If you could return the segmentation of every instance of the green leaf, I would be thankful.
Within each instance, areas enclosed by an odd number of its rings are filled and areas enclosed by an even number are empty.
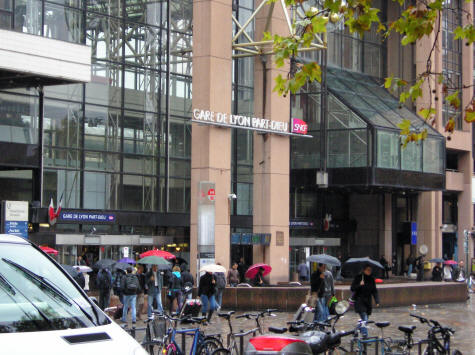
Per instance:
[[[392,76],[386,78],[385,80],[384,87],[387,89],[391,88],[393,79],[394,79],[394,74],[390,75]]]
[[[430,108],[428,109],[422,109],[419,111],[419,115],[424,119],[426,120],[430,118],[434,115],[436,114],[436,110],[434,108]]]
[[[329,17],[317,16],[312,19],[312,28],[314,33],[321,33],[326,32],[327,28],[326,27],[329,19],[327,18]]]
[[[404,135],[406,135],[410,133],[411,123],[411,121],[407,119],[403,119],[403,121],[397,125],[401,130],[401,134]]]
[[[464,118],[467,123],[473,123],[475,120],[475,111],[469,110],[467,109],[465,112],[465,118]]]
[[[446,97],[446,101],[452,106],[457,109],[461,106],[460,105],[459,91],[455,91],[453,94],[449,95]]]

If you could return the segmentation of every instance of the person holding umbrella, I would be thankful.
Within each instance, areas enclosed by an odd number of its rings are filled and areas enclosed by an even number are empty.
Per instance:
[[[146,274],[145,278],[145,282],[147,287],[147,294],[148,298],[147,301],[147,315],[149,319],[152,319],[152,313],[153,303],[155,299],[157,305],[157,309],[161,312],[163,312],[162,300],[161,296],[163,284],[163,278],[161,274],[158,270],[158,265],[153,265],[150,271]]]
[[[328,318],[329,314],[329,310],[327,304],[327,294],[329,295],[328,300],[331,298],[331,289],[333,289],[333,277],[331,277],[331,286],[329,278],[327,281],[324,279],[329,276],[326,275],[326,265],[319,262],[318,268],[311,276],[311,306],[315,305],[315,320],[319,322],[325,322]],[[327,282],[329,288],[328,292],[326,292],[326,284]],[[331,276],[331,273],[328,274]]]
[[[98,272],[96,280],[96,285],[99,290],[99,307],[103,310],[109,306],[110,300],[110,291],[112,287],[112,277],[111,273],[108,268],[103,268]]]
[[[213,313],[216,308],[215,296],[216,286],[216,281],[211,272],[207,271],[202,277],[201,275],[199,282],[198,295],[201,299],[202,303],[202,316],[205,316],[208,311],[207,320],[209,323]]]
[[[442,272],[441,263],[438,262],[434,267],[432,271],[432,281],[434,281],[438,282],[442,281]]]
[[[252,286],[256,287],[263,286],[267,284],[265,280],[264,279],[264,268],[262,267],[260,267],[257,272],[253,279],[251,281]]]
[[[367,321],[372,312],[372,296],[374,299],[378,308],[379,306],[379,297],[374,277],[372,275],[372,269],[371,264],[368,263],[363,267],[363,271],[355,277],[351,285],[351,290],[353,293],[353,298],[355,301],[355,312],[358,313],[362,321]],[[368,334],[366,326],[363,326],[361,330],[364,337],[367,337]]]

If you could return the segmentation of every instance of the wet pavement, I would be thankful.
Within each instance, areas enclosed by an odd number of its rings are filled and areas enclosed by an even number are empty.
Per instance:
[[[463,303],[458,303],[431,305],[416,305],[415,311],[413,307],[401,307],[374,309],[370,320],[379,321],[390,321],[392,326],[385,328],[384,335],[397,339],[403,339],[402,333],[396,327],[400,325],[417,325],[414,335],[415,339],[425,339],[429,328],[425,324],[421,324],[417,319],[409,316],[410,313],[415,313],[427,318],[436,320],[444,326],[450,326],[456,330],[455,335],[452,339],[452,349],[458,349],[465,355],[475,355],[475,296],[472,294],[470,299]],[[228,322],[214,315],[211,323],[204,328],[206,333],[222,333],[225,340],[228,330]],[[348,331],[354,328],[359,318],[352,308],[345,315],[337,324],[336,329]],[[267,317],[264,322],[265,330],[269,326],[277,326],[284,327],[287,321],[291,321],[294,313],[276,313],[276,317],[271,318]],[[255,327],[255,321],[244,319],[233,320],[233,326],[235,331],[246,330]],[[380,335],[380,330],[373,326],[369,326],[369,330],[370,336],[376,336]],[[143,332],[137,332],[137,340],[140,341],[143,337]],[[143,322],[138,322],[137,327],[143,326]],[[348,344],[348,337],[343,343],[343,345]],[[239,312],[235,314],[240,314],[243,312]],[[417,350],[413,353],[417,354]]]

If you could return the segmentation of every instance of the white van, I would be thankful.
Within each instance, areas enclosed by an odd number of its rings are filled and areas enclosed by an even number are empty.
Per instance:
[[[148,355],[145,350],[117,324],[107,317],[60,266],[37,247],[20,237],[10,235],[0,234],[0,353],[7,355],[23,354],[28,355],[93,355],[97,354],[130,355]]]

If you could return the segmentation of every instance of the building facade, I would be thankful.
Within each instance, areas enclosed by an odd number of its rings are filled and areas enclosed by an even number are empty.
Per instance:
[[[199,259],[214,259],[226,266],[242,258],[245,264],[264,262],[272,265],[271,282],[293,279],[297,264],[308,255],[323,252],[342,257],[359,256],[384,257],[395,264],[394,273],[404,273],[405,259],[425,244],[430,257],[465,258],[463,230],[472,228],[471,185],[473,167],[471,126],[464,121],[462,115],[443,104],[443,93],[426,87],[424,98],[412,105],[403,106],[380,85],[390,73],[410,81],[426,66],[432,37],[403,48],[395,36],[384,42],[375,29],[362,39],[349,33],[340,22],[333,25],[325,39],[327,50],[301,54],[299,61],[316,60],[324,67],[322,84],[307,84],[298,94],[283,97],[272,91],[276,75],[289,72],[289,67],[276,68],[271,55],[243,55],[242,46],[249,40],[261,41],[264,31],[285,34],[288,28],[283,9],[248,0],[181,0],[176,2],[129,0],[74,0],[61,2],[45,0],[0,0],[0,39],[0,54],[10,52],[22,39],[36,44],[24,61],[0,58],[0,147],[0,199],[30,201],[30,240],[58,248],[62,262],[70,262],[83,253],[91,259],[129,255],[154,247],[171,251],[187,260],[192,270],[199,268]],[[453,28],[464,21],[462,10],[473,12],[464,2],[451,1],[442,18],[442,31],[432,64],[434,71],[445,73],[452,82],[473,85],[473,48],[453,39]],[[191,122],[196,109],[237,116],[265,118],[290,127],[292,117],[307,121],[310,138],[245,129],[217,127]],[[401,148],[398,124],[406,117],[414,128],[429,130],[426,141]],[[430,98],[437,111],[437,125],[428,127],[414,112],[428,105]],[[380,8],[384,21],[392,21],[399,13],[398,5],[381,0],[373,5]],[[56,206],[62,200],[62,210],[53,226],[47,215],[51,199]],[[456,129],[449,141],[444,132],[445,121],[455,115]],[[471,100],[471,90],[461,93],[462,108]],[[32,62],[48,55],[58,57],[43,63]],[[473,243],[470,239],[469,256],[473,257]]]

